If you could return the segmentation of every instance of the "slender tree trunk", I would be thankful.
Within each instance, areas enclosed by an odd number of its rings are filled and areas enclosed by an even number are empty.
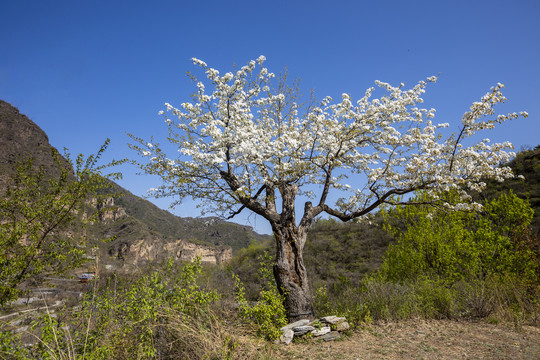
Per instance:
[[[309,319],[314,317],[312,302],[306,268],[303,261],[303,248],[307,235],[307,231],[300,231],[293,223],[288,226],[274,226],[274,232],[276,243],[276,261],[273,270],[279,292],[285,296],[285,306],[289,321],[294,321],[307,318]]]

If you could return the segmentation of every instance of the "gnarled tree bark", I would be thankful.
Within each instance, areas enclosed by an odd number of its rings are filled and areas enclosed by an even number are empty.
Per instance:
[[[297,226],[295,222],[295,199],[298,191],[298,187],[295,183],[283,185],[279,190],[282,197],[282,203],[283,209],[280,217],[280,221],[271,223],[275,238],[276,244],[276,258],[273,270],[277,285],[280,292],[285,298],[285,307],[287,311],[287,316],[290,322],[300,319],[309,318],[313,318],[314,314],[311,300],[311,296],[307,273],[303,260],[303,250],[307,237],[308,226]]]
[[[303,260],[303,248],[307,236],[307,232],[299,232],[297,227],[293,225],[274,227],[274,232],[276,244],[276,258],[273,270],[277,285],[280,292],[285,298],[285,307],[287,311],[287,316],[290,322],[300,319],[309,318],[313,318],[314,314],[311,300],[311,296],[307,273]]]

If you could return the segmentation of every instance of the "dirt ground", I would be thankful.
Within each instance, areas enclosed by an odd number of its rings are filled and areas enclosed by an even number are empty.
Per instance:
[[[523,359],[540,360],[540,327],[523,326],[517,329],[508,325],[495,325],[482,322],[448,321],[429,321],[418,320],[395,323],[374,324],[361,330],[357,330],[350,336],[335,341],[327,342],[294,343],[287,346],[283,345],[268,347],[262,352],[268,354],[261,357],[268,359],[387,359],[393,360],[422,359]]]

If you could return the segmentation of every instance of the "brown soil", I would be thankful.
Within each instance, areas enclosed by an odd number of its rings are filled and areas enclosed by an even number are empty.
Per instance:
[[[394,323],[384,323],[371,325],[364,329],[355,331],[351,336],[330,342],[310,342],[294,343],[287,346],[283,345],[267,346],[258,355],[263,359],[388,359],[392,360],[421,359],[529,359],[540,360],[540,327],[523,326],[518,329],[504,325],[495,325],[482,322],[432,321],[417,320]]]

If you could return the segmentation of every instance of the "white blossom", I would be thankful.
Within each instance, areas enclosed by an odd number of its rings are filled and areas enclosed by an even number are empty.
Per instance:
[[[425,189],[434,196],[441,190],[462,189],[480,191],[486,186],[483,180],[489,178],[501,181],[513,176],[510,169],[498,165],[511,160],[513,145],[507,142],[492,144],[488,139],[474,140],[476,135],[505,121],[528,116],[526,112],[495,115],[494,106],[506,100],[501,91],[504,86],[499,83],[471,106],[462,117],[459,131],[448,136],[449,122],[436,122],[436,109],[420,107],[427,85],[437,81],[437,77],[432,76],[408,89],[403,83],[396,86],[377,80],[374,84],[387,94],[372,99],[375,88],[368,88],[359,100],[351,94],[343,93],[338,103],[328,96],[308,109],[303,109],[285,93],[274,92],[273,75],[262,65],[267,58],[260,56],[239,69],[236,73],[228,72],[220,77],[219,71],[208,66],[204,61],[194,58],[192,63],[201,67],[206,77],[196,82],[197,88],[192,100],[181,103],[178,108],[166,103],[161,115],[172,114],[171,119],[166,119],[171,134],[169,140],[178,147],[178,158],[172,160],[150,143],[140,142],[154,152],[153,161],[145,170],[161,175],[167,184],[160,190],[179,196],[192,196],[203,200],[206,210],[223,213],[231,212],[237,205],[254,197],[261,187],[277,189],[284,184],[311,185],[316,187],[299,190],[307,196],[313,196],[327,184],[328,190],[342,197],[332,208],[344,215],[359,214],[373,204],[395,201],[389,194],[406,194],[418,189]],[[464,191],[458,204],[447,204],[452,209],[480,209]],[[359,184],[346,180],[351,174],[365,179],[365,183]],[[266,206],[262,195],[256,199],[262,208]],[[235,179],[234,186],[227,182],[227,175]],[[152,156],[150,152],[141,148],[142,156]]]

